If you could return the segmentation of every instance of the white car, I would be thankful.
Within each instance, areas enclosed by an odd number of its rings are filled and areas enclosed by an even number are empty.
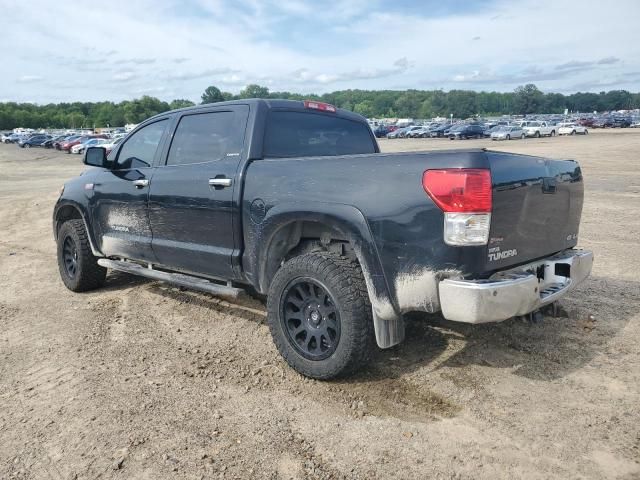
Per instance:
[[[538,138],[542,136],[555,136],[557,128],[554,124],[553,126],[544,121],[528,121],[523,127],[525,134],[529,137],[533,137]]]
[[[101,144],[99,146],[105,149],[107,154],[108,155],[114,147],[120,143],[124,138],[124,136],[121,137],[113,139],[107,141],[107,143]]]
[[[589,133],[586,127],[578,124],[570,123],[560,124],[558,131],[558,135],[568,135],[583,134],[585,135]]]
[[[82,154],[88,146],[89,147],[100,146],[110,141],[106,139],[97,138],[93,138],[88,140],[83,143],[76,145],[71,148],[71,153]]]
[[[519,138],[523,139],[527,136],[521,126],[513,125],[511,126],[502,126],[491,132],[491,140],[510,140]]]

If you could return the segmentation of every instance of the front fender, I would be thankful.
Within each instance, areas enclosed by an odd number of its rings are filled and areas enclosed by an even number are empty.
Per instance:
[[[269,254],[275,242],[282,241],[277,234],[296,221],[317,222],[335,229],[343,237],[349,241],[354,250],[362,269],[372,307],[377,343],[382,348],[387,348],[401,342],[404,337],[404,325],[398,307],[392,299],[380,260],[377,248],[367,222],[361,211],[350,205],[332,203],[304,202],[282,203],[270,208],[262,221],[257,223],[251,219],[245,229],[245,251],[242,259],[248,277],[253,277],[253,282],[258,291],[267,293],[269,285]]]
[[[52,215],[54,239],[57,240],[60,221],[69,218],[67,213],[69,208],[73,208],[83,221],[93,255],[99,257],[104,256],[97,247],[97,244],[94,237],[94,233],[88,221],[89,216],[85,205],[72,198],[60,198],[55,205]]]

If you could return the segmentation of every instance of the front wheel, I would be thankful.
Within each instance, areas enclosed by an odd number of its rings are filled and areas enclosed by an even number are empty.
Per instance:
[[[82,220],[74,219],[66,222],[61,226],[57,239],[57,256],[60,276],[66,287],[72,291],[79,292],[95,289],[103,285],[106,277],[107,270],[97,264],[97,259],[92,253],[87,233]]]
[[[536,138],[540,138],[540,136],[541,136],[539,131],[536,131],[535,136]]]
[[[587,129],[585,129],[584,134],[584,135],[588,135],[588,133],[589,133]]]
[[[526,136],[527,135],[523,133],[521,136],[521,139],[524,140]]]
[[[326,252],[314,252],[295,257],[284,264],[275,275],[270,287],[267,304],[269,329],[278,351],[290,366],[303,375],[318,379],[328,379],[352,372],[365,363],[373,345],[373,324],[371,308],[362,272],[357,263],[344,257]]]
[[[551,133],[551,137],[555,137],[556,133],[555,130],[552,130]]]
[[[507,133],[506,140],[511,140],[511,136],[508,134]]]
[[[575,135],[576,131],[574,130],[573,129],[570,135]]]

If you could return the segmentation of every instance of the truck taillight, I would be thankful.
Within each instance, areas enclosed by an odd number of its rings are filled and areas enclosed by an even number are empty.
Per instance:
[[[305,108],[312,109],[329,112],[334,113],[337,111],[336,107],[332,105],[327,103],[305,100],[304,103]]]
[[[444,242],[450,245],[484,245],[488,242],[492,205],[492,196],[490,171],[485,169],[440,169],[424,171],[422,182],[424,190],[434,202],[444,213]]]

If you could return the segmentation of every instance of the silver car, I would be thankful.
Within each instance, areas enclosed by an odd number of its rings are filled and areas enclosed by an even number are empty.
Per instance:
[[[405,136],[407,137],[414,138],[425,138],[430,136],[430,130],[428,126],[422,126],[411,130],[407,132]]]
[[[513,126],[502,126],[498,128],[491,132],[491,140],[502,140],[523,139],[527,136],[521,126],[511,125]]]

